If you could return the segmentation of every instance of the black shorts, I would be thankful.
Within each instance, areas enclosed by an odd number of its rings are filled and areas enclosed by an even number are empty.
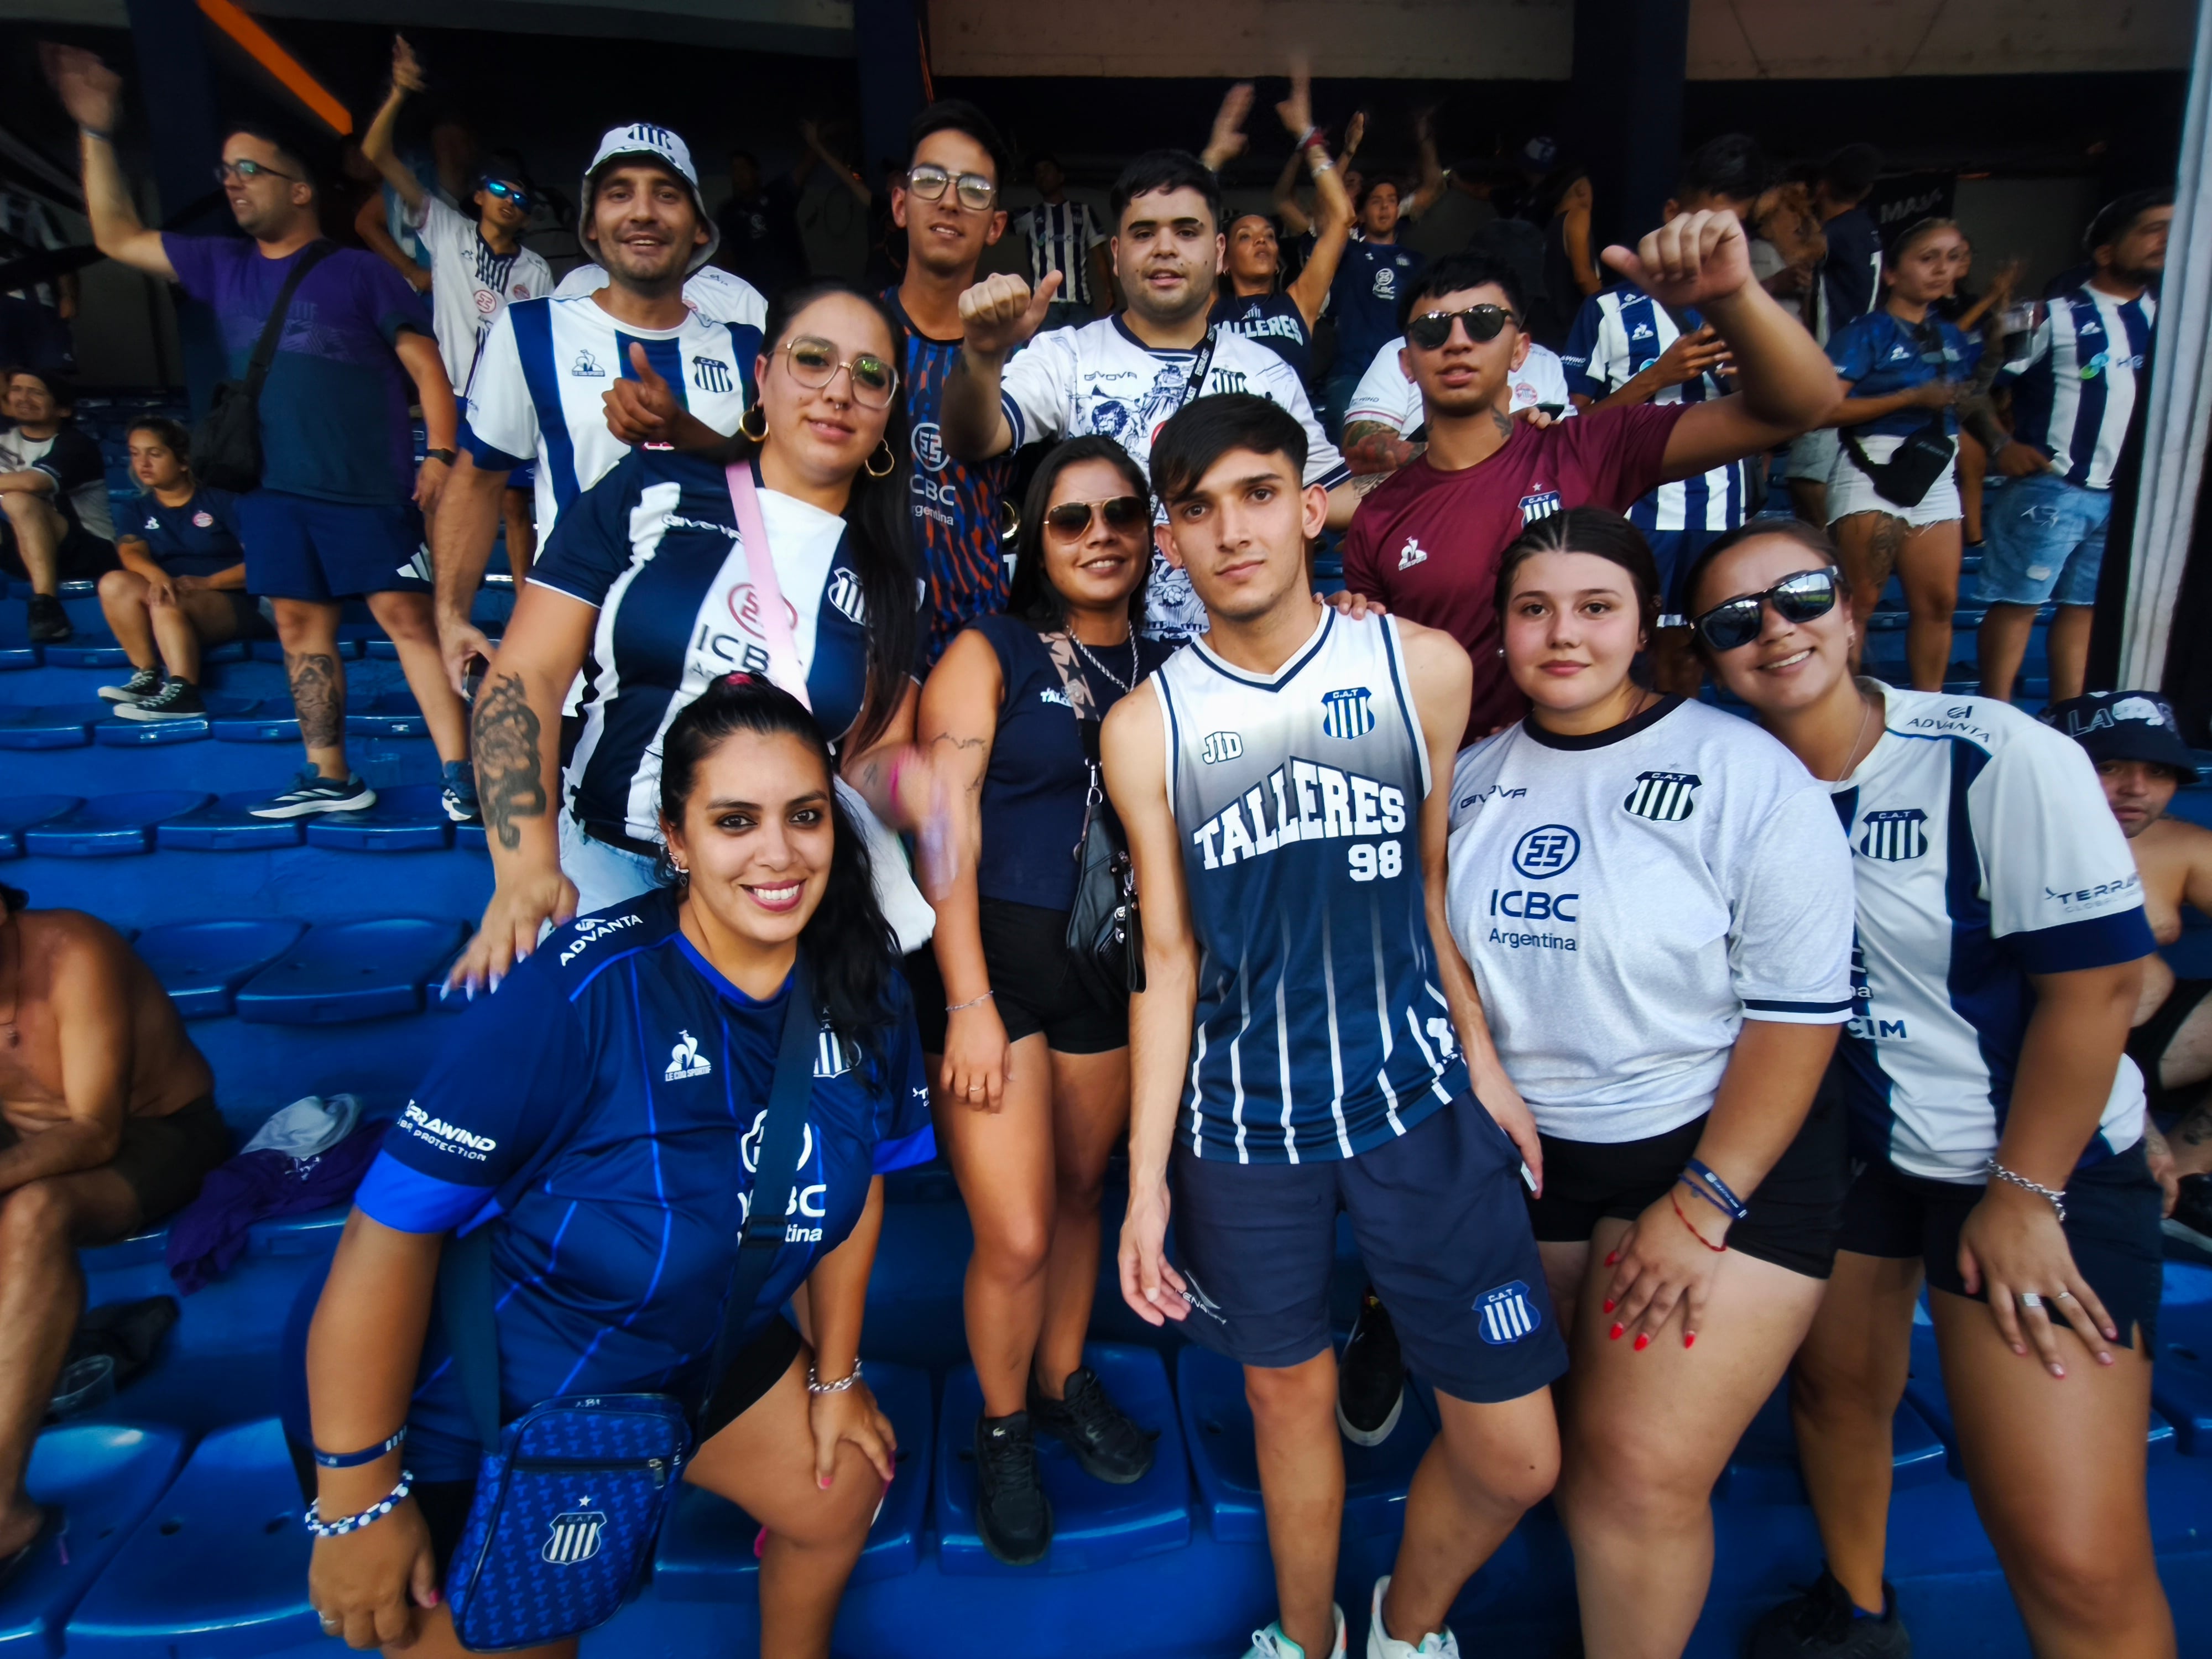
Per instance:
[[[1830,1276],[1850,1173],[1846,1142],[1847,1114],[1838,1095],[1824,1084],[1799,1133],[1748,1200],[1749,1215],[1729,1228],[1729,1249],[1823,1281]],[[1601,1218],[1633,1219],[1673,1189],[1696,1150],[1708,1119],[1705,1115],[1662,1135],[1623,1143],[1577,1142],[1543,1135],[1543,1194],[1528,1200],[1534,1236],[1541,1243],[1588,1242]],[[1686,1212],[1695,1215],[1705,1203],[1686,1192],[1680,1196]]]
[[[1067,913],[987,897],[979,903],[979,926],[994,1001],[1010,1043],[1042,1031],[1051,1051],[1073,1055],[1103,1053],[1127,1046],[1127,998],[1107,996],[1079,971],[1066,943]],[[942,1054],[947,1026],[946,996],[933,948],[926,945],[906,958],[906,974],[914,994],[923,1051]]]
[[[2124,1152],[2076,1171],[2066,1185],[2064,1231],[2076,1267],[2104,1304],[2124,1340],[2140,1328],[2146,1353],[2154,1343],[2163,1278],[2160,1189],[2148,1170],[2145,1146],[2139,1141]],[[1963,1222],[1986,1191],[1983,1184],[1936,1181],[1904,1174],[1885,1160],[1869,1163],[1858,1170],[1845,1200],[1838,1249],[1887,1261],[1921,1258],[1929,1287],[1967,1297],[1956,1260]]]
[[[94,534],[74,520],[64,517],[67,529],[57,550],[57,571],[58,581],[94,580],[108,571],[121,567],[114,544]],[[0,571],[18,580],[30,578],[16,545],[13,526],[0,519]]]
[[[2187,1103],[2176,1097],[2185,1092],[2192,1095],[2202,1091],[2202,1084],[2186,1085],[2171,1094],[2160,1084],[2163,1055],[2183,1024],[2208,995],[2212,995],[2212,979],[2175,979],[2166,998],[2147,1020],[2130,1032],[2124,1050],[2142,1072],[2149,1108],[2160,1124]]]
[[[163,1117],[125,1117],[117,1152],[104,1167],[122,1176],[138,1200],[140,1227],[156,1226],[196,1197],[205,1175],[229,1158],[234,1147],[231,1133],[210,1096],[205,1096]],[[20,1138],[12,1127],[0,1121],[0,1150],[15,1145]]]
[[[1243,1364],[1272,1368],[1302,1364],[1331,1346],[1328,1301],[1340,1212],[1347,1215],[1370,1281],[1389,1309],[1408,1367],[1445,1394],[1477,1404],[1515,1400],[1548,1385],[1566,1370],[1566,1348],[1522,1204],[1519,1152],[1470,1091],[1395,1139],[1351,1158],[1242,1164],[1224,1158],[1200,1158],[1179,1139],[1172,1159],[1174,1260],[1186,1279],[1191,1310],[1181,1325],[1192,1340]]]

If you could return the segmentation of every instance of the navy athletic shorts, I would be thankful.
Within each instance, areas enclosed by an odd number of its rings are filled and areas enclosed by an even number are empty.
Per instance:
[[[392,591],[429,592],[427,557],[417,560],[424,547],[422,516],[411,502],[381,506],[328,502],[262,489],[240,497],[238,508],[249,592],[260,596],[320,602]]]
[[[1171,1163],[1175,1263],[1188,1282],[1191,1310],[1182,1328],[1194,1340],[1243,1364],[1274,1369],[1304,1363],[1331,1346],[1328,1301],[1340,1211],[1347,1215],[1370,1280],[1392,1316],[1408,1368],[1445,1394],[1472,1403],[1500,1403],[1542,1389],[1566,1370],[1567,1355],[1522,1200],[1518,1151],[1470,1091],[1401,1137],[1348,1159],[1264,1164],[1196,1158],[1180,1139]]]

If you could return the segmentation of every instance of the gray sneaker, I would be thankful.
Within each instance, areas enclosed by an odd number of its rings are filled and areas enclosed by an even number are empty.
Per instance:
[[[97,690],[97,696],[102,700],[111,702],[128,704],[140,702],[151,697],[161,688],[164,671],[158,665],[150,667],[135,667],[130,678],[122,684],[101,686]]]

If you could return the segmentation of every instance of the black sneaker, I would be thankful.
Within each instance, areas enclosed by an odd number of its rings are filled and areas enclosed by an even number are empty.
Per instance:
[[[102,686],[97,689],[97,696],[103,701],[119,703],[134,703],[153,696],[161,688],[164,671],[158,665],[150,667],[136,667],[129,679],[122,684]]]
[[[1857,1613],[1849,1594],[1824,1566],[1820,1578],[1794,1598],[1767,1612],[1753,1626],[1743,1648],[1746,1659],[1910,1659],[1911,1638],[1899,1619],[1893,1589],[1884,1583],[1885,1612],[1879,1619]]]
[[[471,761],[446,762],[442,768],[441,805],[447,817],[455,824],[482,823],[481,815]]]
[[[64,643],[74,636],[74,627],[58,598],[53,595],[33,594],[27,601],[28,637],[33,644]]]
[[[325,812],[363,810],[375,804],[376,793],[356,775],[343,780],[325,778],[311,766],[299,773],[291,789],[247,808],[250,815],[262,818],[289,818]]]
[[[1390,1436],[1401,1418],[1404,1397],[1405,1370],[1394,1322],[1370,1285],[1363,1291],[1360,1312],[1340,1359],[1337,1420],[1345,1437],[1363,1447],[1380,1444]]]
[[[1018,1413],[1000,1419],[979,1418],[975,1443],[977,1482],[976,1520],[979,1535],[989,1553],[1006,1565],[1029,1565],[1041,1560],[1048,1550],[1053,1531],[1053,1514],[1040,1479],[1029,1414]]]
[[[187,680],[172,678],[154,695],[120,703],[114,711],[118,718],[139,721],[160,721],[204,717],[208,711],[197,687]]]
[[[1151,1469],[1156,1458],[1155,1435],[1141,1429],[1111,1400],[1096,1373],[1085,1365],[1066,1377],[1064,1399],[1054,1401],[1042,1395],[1033,1377],[1029,1388],[1028,1416],[1036,1431],[1053,1435],[1067,1445],[1087,1475],[1109,1484],[1131,1485],[1141,1480]]]
[[[2182,1177],[2179,1183],[2178,1194],[2172,1212],[2162,1221],[2164,1234],[2212,1255],[2212,1176],[2199,1175]]]

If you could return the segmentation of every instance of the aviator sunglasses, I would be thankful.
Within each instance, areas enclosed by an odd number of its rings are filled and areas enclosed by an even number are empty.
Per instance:
[[[960,206],[979,212],[991,208],[996,195],[996,185],[984,175],[970,173],[956,176],[942,167],[926,163],[910,167],[906,178],[906,188],[921,200],[935,202],[943,197],[949,185],[954,188]]]
[[[499,179],[485,179],[481,188],[495,198],[506,201],[520,212],[529,213],[534,205],[534,198],[527,191]]]
[[[1122,532],[1142,526],[1146,517],[1144,503],[1135,495],[1121,495],[1097,502],[1068,501],[1054,506],[1044,515],[1045,522],[1056,536],[1072,540],[1086,533],[1091,523],[1094,507],[1108,529]]]
[[[1480,303],[1457,312],[1431,311],[1409,319],[1405,333],[1410,343],[1427,351],[1443,348],[1449,339],[1455,320],[1463,321],[1470,341],[1480,344],[1495,339],[1508,323],[1515,320],[1512,312],[1496,304]]]
[[[1711,649],[1722,653],[1753,642],[1762,632],[1764,608],[1771,605],[1779,617],[1794,624],[1801,624],[1826,615],[1834,608],[1839,590],[1839,574],[1833,567],[1794,574],[1763,592],[1734,598],[1694,617],[1690,624]]]
[[[811,390],[829,387],[841,368],[849,372],[854,400],[863,407],[878,410],[888,406],[899,382],[896,370],[873,353],[860,352],[846,361],[839,359],[835,343],[815,337],[799,337],[784,346],[792,375],[799,385]]]

